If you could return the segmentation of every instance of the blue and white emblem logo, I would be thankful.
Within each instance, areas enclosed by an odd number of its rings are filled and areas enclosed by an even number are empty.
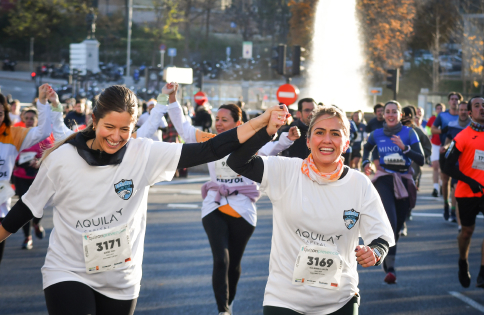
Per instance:
[[[115,191],[120,198],[124,200],[128,200],[132,195],[133,193],[134,185],[132,180],[126,180],[124,179],[119,182],[115,184],[114,183],[114,187]]]
[[[353,227],[354,227],[358,220],[360,215],[361,214],[353,209],[349,210],[344,210],[343,218],[345,223],[345,226],[349,229],[351,229]]]

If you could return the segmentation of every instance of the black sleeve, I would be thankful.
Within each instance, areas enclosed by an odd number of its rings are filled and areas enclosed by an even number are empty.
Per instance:
[[[370,138],[372,138],[374,143],[373,132],[371,132],[368,138],[368,140],[363,147],[363,148],[362,167],[363,167],[370,162],[369,158],[370,154],[373,150],[376,145],[370,144]]]
[[[418,142],[411,145],[410,146],[411,150],[406,153],[403,153],[413,161],[419,165],[422,166],[424,165],[425,159],[423,154],[423,150],[420,142]]]
[[[389,250],[389,246],[388,242],[381,238],[376,238],[378,239],[373,240],[368,246],[373,249],[379,249],[377,250],[381,253],[381,257],[380,260],[374,265],[376,266],[380,265],[384,260]]]
[[[237,134],[237,127],[222,133],[207,141],[200,143],[183,144],[180,159],[177,168],[185,168],[194,166],[218,160],[228,155],[241,146]]]
[[[446,153],[445,154],[445,158],[443,168],[443,172],[451,177],[468,184],[474,193],[482,192],[483,187],[484,183],[481,184],[472,178],[467,176],[460,171],[458,164],[459,157],[461,153],[455,146],[455,140],[451,142],[451,143]]]
[[[262,181],[264,170],[264,164],[262,158],[256,155],[257,151],[273,138],[267,133],[266,128],[263,128],[241,146],[241,147],[231,154],[227,160],[227,165],[235,172],[256,182],[261,183]]]
[[[21,197],[16,204],[12,208],[3,220],[2,225],[5,229],[7,231],[11,233],[15,233],[28,222],[34,217],[31,211],[23,202]]]

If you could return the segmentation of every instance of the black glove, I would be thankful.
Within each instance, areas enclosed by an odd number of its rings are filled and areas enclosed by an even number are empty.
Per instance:
[[[441,134],[446,134],[448,132],[449,128],[448,126],[445,127],[441,129]]]
[[[483,188],[481,184],[475,180],[471,178],[468,184],[473,192],[474,193],[479,193],[479,192],[483,193]]]

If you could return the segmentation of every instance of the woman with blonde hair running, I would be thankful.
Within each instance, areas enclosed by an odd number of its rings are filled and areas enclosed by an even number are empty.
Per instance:
[[[278,157],[261,157],[254,155],[260,147],[266,143],[276,131],[272,125],[262,130],[229,156],[227,163],[236,172],[261,184],[261,191],[265,192],[273,204],[273,232],[269,268],[269,274],[264,297],[264,315],[326,314],[351,315],[358,314],[359,297],[357,264],[366,267],[379,265],[394,242],[393,232],[377,192],[367,177],[359,172],[343,165],[341,155],[349,146],[350,124],[342,111],[333,106],[323,106],[314,113],[310,123],[306,142],[311,153],[306,159]],[[360,235],[366,245],[358,245]]]

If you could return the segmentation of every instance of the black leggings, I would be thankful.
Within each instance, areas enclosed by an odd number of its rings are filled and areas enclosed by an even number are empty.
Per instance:
[[[133,315],[136,306],[137,299],[129,300],[118,300],[107,297],[99,293],[88,286],[82,283],[74,281],[67,281],[54,284],[44,289],[44,294],[49,315],[108,315],[112,314],[123,315]]]
[[[20,198],[26,193],[32,184],[34,180],[35,179],[28,179],[17,177],[14,176],[14,181],[15,185],[16,195]],[[41,218],[35,218],[34,216],[34,218],[24,225],[23,228],[24,234],[26,238],[30,236],[31,236],[31,231],[32,223],[36,224],[37,226],[41,220]]]
[[[394,233],[395,241],[396,243],[399,238],[399,233],[403,226],[407,217],[407,215],[410,210],[410,202],[409,198],[398,200],[395,198],[394,191],[393,176],[383,176],[378,178],[374,185],[379,194],[386,212]],[[396,255],[396,245],[390,248],[388,255]],[[407,180],[402,178],[402,181],[406,188],[408,185]]]
[[[230,216],[217,210],[215,210],[203,218],[202,222],[211,246],[214,262],[213,266],[212,283],[216,301],[219,312],[228,312],[228,308],[234,299],[237,285],[241,272],[241,260],[246,246],[255,228],[244,219]]]
[[[359,297],[355,296],[341,308],[334,312],[328,315],[358,315]],[[302,314],[290,309],[272,306],[263,306],[263,315],[300,315]]]

